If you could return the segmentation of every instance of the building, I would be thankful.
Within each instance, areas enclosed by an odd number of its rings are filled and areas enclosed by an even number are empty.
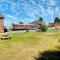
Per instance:
[[[48,27],[60,27],[60,23],[50,23],[49,22]]]
[[[31,29],[36,29],[37,25],[33,24],[12,24],[12,28],[10,29],[15,30],[20,30]]]
[[[49,22],[48,27],[54,27],[55,24],[54,23],[50,23]]]
[[[4,21],[3,23],[4,18],[1,14],[0,16],[0,33],[3,33],[4,31]]]

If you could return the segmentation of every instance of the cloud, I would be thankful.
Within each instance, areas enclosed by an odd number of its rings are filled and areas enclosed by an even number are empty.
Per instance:
[[[5,15],[5,17],[11,18],[13,20],[17,20],[19,19],[14,16],[10,15]]]
[[[57,0],[1,0],[0,3],[0,10],[6,14],[6,19],[8,17],[12,19],[13,20],[19,20],[23,19],[24,21],[28,20],[26,21],[30,20],[31,20],[31,21],[40,17],[41,16],[43,16],[45,18],[46,17],[50,17],[52,19],[56,16],[60,16],[59,12],[60,14],[59,10],[60,12],[60,9],[57,5]],[[60,0],[58,0],[58,1],[59,1]],[[18,17],[19,17],[19,18],[18,19]],[[29,18],[28,19],[28,17],[29,17]]]
[[[47,4],[50,6],[55,6],[56,5],[56,1],[54,0],[49,0]]]

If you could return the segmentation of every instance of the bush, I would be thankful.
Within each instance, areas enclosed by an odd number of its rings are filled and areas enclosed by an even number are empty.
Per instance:
[[[29,29],[26,29],[26,32],[29,32]]]
[[[47,31],[48,27],[46,25],[42,25],[40,29],[42,30],[40,31]]]
[[[41,30],[40,29],[36,29],[36,32],[40,32]]]

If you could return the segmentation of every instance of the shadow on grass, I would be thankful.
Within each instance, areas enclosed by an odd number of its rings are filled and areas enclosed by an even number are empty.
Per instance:
[[[39,53],[38,57],[35,57],[35,60],[60,60],[60,51],[46,51],[42,53]]]

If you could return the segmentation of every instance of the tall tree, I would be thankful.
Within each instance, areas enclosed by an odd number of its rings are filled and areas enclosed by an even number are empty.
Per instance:
[[[60,23],[60,19],[57,17],[55,17],[54,23]]]
[[[23,22],[19,22],[19,24],[25,24]]]
[[[43,18],[41,16],[39,19],[40,23],[39,21],[40,25],[39,23],[39,31],[47,31],[48,28],[43,20]]]
[[[41,17],[40,16],[39,21],[43,21],[43,18]]]

